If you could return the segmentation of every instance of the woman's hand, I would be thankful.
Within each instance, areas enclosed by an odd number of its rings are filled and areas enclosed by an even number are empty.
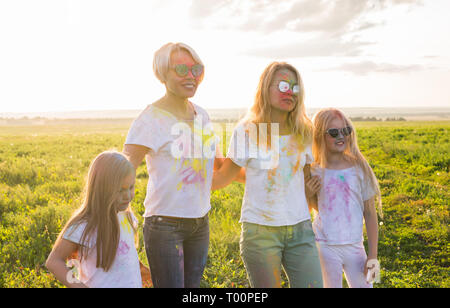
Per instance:
[[[309,199],[313,197],[320,191],[321,187],[321,181],[320,177],[316,175],[311,177],[307,180],[306,179],[305,192],[307,199]]]
[[[309,210],[311,211],[313,209],[318,212],[318,201],[317,194],[320,190],[321,186],[321,181],[319,176],[314,176],[314,178],[311,174],[311,166],[310,164],[306,164],[303,169],[304,173],[304,184],[305,188],[304,188]]]
[[[234,181],[235,181],[245,184],[246,182],[246,168],[242,167],[241,168],[238,174],[234,179]]]
[[[225,158],[221,158],[216,156],[215,160],[214,161],[214,165],[213,170],[216,171],[220,169],[223,164],[223,163],[225,160]]]
[[[226,158],[223,162],[220,167],[213,172],[213,178],[212,183],[211,190],[216,190],[224,187],[231,183],[234,180],[239,180],[243,176],[245,180],[245,172],[242,176],[241,167],[236,164],[230,159]]]

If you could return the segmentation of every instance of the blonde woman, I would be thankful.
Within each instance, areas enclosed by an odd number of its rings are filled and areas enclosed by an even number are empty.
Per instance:
[[[325,287],[342,287],[342,272],[344,271],[349,286],[363,288],[372,286],[372,282],[379,274],[379,264],[377,260],[378,227],[376,207],[376,202],[381,210],[381,202],[380,191],[377,180],[370,166],[358,148],[356,133],[350,120],[339,110],[332,108],[327,108],[319,111],[314,117],[314,131],[313,152],[316,165],[312,172],[314,176],[307,183],[313,193],[317,193],[318,201],[313,207],[317,210],[318,214],[314,221],[314,228],[318,245]],[[363,224],[364,220],[366,225],[368,244],[368,257],[363,246]]]
[[[286,273],[291,287],[322,287],[321,270],[313,233],[305,190],[304,169],[308,168],[312,160],[311,144],[312,138],[312,125],[305,112],[304,101],[304,88],[299,72],[290,64],[283,62],[273,62],[265,69],[260,78],[254,103],[246,117],[234,129],[226,159],[214,175],[212,189],[218,189],[227,185],[239,174],[241,167],[246,168],[245,187],[241,216],[242,230],[240,244],[240,251],[252,287],[280,287],[282,266]]]
[[[100,154],[94,159],[90,167],[85,192],[86,196],[82,206],[67,223],[61,232],[46,262],[46,266],[55,276],[58,280],[68,287],[142,287],[140,264],[135,245],[135,236],[137,221],[132,212],[129,205],[134,196],[135,171],[131,163],[120,152],[108,151]],[[73,265],[79,265],[78,271],[79,277],[74,277],[71,270],[66,265],[66,261],[75,255],[77,256]]]
[[[168,43],[155,52],[153,66],[154,73],[167,89],[164,96],[146,108],[133,123],[128,133],[123,150],[137,169],[145,157],[149,177],[145,202],[144,240],[153,282],[155,287],[199,287],[207,259],[209,240],[209,228],[208,213],[210,209],[210,192],[215,154],[215,141],[208,115],[204,109],[190,101],[203,79],[204,73],[203,63],[195,51],[184,43]]]

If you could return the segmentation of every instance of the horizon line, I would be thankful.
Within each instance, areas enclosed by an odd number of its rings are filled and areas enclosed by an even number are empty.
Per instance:
[[[141,111],[145,109],[148,105],[143,108],[139,109],[89,109],[67,110],[56,110],[34,111],[0,111],[0,115],[9,114],[18,114],[51,113],[57,113],[96,112],[109,112],[132,111]],[[310,107],[305,106],[305,110],[329,108],[344,109],[410,109],[408,110],[417,109],[446,109],[450,110],[450,106],[393,106],[379,107],[381,106],[366,106],[362,107],[354,106],[336,107],[332,106]],[[232,107],[214,108],[210,108],[199,106],[207,110],[239,110],[248,109],[251,107]]]

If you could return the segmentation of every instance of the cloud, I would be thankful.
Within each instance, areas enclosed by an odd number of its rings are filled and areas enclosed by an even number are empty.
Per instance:
[[[244,54],[261,57],[278,58],[293,58],[316,57],[354,57],[362,54],[362,47],[373,44],[370,42],[357,41],[359,40],[344,41],[339,38],[335,37],[333,38],[318,38],[301,40],[297,40],[293,42],[278,44],[269,44],[253,46],[244,51]]]
[[[412,4],[423,5],[423,1],[421,0],[393,0],[387,1],[385,0],[381,2],[390,2],[394,4]]]
[[[368,2],[359,0],[342,0],[338,1],[333,1],[329,3],[322,1],[319,2],[322,6],[321,10],[316,14],[308,16],[308,18],[297,19],[291,23],[292,25],[292,30],[302,32],[309,31],[307,32],[315,31],[331,33],[341,33],[348,29],[353,21],[358,19],[368,8]],[[300,9],[302,8],[301,1],[295,5]]]
[[[285,0],[281,1],[261,0],[192,0],[189,15],[194,26],[199,27],[209,27],[225,30],[253,31],[267,33],[278,31],[309,32],[344,33],[353,29],[361,30],[378,25],[376,23],[368,22],[364,19],[367,14],[373,11],[384,10],[396,5],[412,5],[421,4],[422,0]]]
[[[433,67],[425,67],[422,65],[417,64],[405,65],[399,65],[387,63],[376,63],[372,61],[360,61],[362,62],[350,63],[346,63],[339,66],[327,69],[317,70],[320,71],[343,71],[351,73],[357,75],[367,75],[373,73],[387,73],[391,74],[396,73],[408,73],[425,70],[426,69],[433,69]]]
[[[285,0],[281,1],[267,0],[192,0],[189,12],[190,19],[193,26],[198,29],[215,29],[225,31],[238,31],[242,34],[260,34],[252,37],[248,42],[249,47],[242,45],[244,55],[273,58],[345,56],[349,57],[362,55],[364,47],[374,43],[362,41],[359,34],[363,31],[386,24],[383,20],[377,21],[369,20],[370,13],[385,10],[398,5],[413,5],[420,4],[422,0]],[[259,43],[253,38],[264,36],[264,43]],[[290,34],[290,39],[285,40]]]
[[[189,13],[191,18],[196,19],[204,19],[212,16],[217,10],[221,10],[224,9],[229,1],[223,0],[209,1],[211,0],[194,0],[191,5]]]

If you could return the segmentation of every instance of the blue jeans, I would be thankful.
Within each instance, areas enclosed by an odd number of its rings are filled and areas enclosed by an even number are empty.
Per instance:
[[[143,235],[144,233],[144,242],[154,287],[171,288],[198,288],[206,265],[209,243],[209,222],[208,215],[201,218],[181,218],[158,216],[145,217]]]

